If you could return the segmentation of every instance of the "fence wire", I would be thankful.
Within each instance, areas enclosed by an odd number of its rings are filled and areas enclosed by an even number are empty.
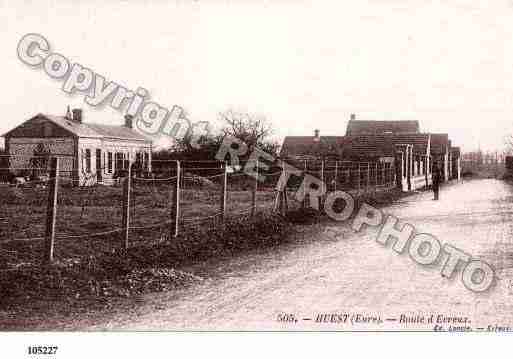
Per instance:
[[[245,218],[260,212],[271,212],[277,209],[277,189],[280,178],[285,177],[278,163],[258,168],[259,180],[243,171],[249,164],[243,161],[239,166],[227,166],[221,161],[182,162],[179,171],[175,161],[160,161],[152,165],[153,173],[133,172],[130,181],[129,222],[128,236],[130,245],[173,240],[175,228],[174,196],[179,185],[179,210],[178,231],[181,236],[217,228],[227,218]],[[123,226],[124,177],[120,177],[108,185],[96,184],[97,174],[92,173],[74,177],[68,166],[59,172],[58,187],[55,245],[55,258],[67,260],[96,254],[100,251],[110,251],[121,246],[125,230]],[[35,255],[41,257],[44,249],[49,185],[52,180],[42,167],[28,168],[14,174],[38,173],[35,177],[4,176],[0,186],[0,257],[6,259],[0,267],[11,266],[33,260]],[[376,162],[372,163],[325,160],[308,160],[288,163],[298,170],[296,174],[289,177],[286,187],[289,209],[298,208],[301,204],[295,196],[305,174],[323,180],[326,192],[341,190],[359,193],[389,189],[395,186],[395,169],[393,164]]]

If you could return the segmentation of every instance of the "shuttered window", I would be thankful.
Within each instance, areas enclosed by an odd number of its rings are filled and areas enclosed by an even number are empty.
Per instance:
[[[112,152],[108,152],[107,156],[108,158],[108,172],[111,173],[112,173],[113,165],[113,156]]]
[[[149,170],[149,164],[150,166],[149,159],[149,155],[146,151],[144,154],[144,168],[145,170]]]
[[[115,158],[116,164],[115,162],[116,171],[120,171],[124,169],[124,154],[120,152],[118,152],[115,154]]]
[[[85,152],[85,171],[88,173],[92,172],[91,171],[91,151],[90,149],[86,149]]]

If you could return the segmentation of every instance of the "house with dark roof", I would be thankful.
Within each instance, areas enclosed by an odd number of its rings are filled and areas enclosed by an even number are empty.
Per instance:
[[[301,160],[324,158],[339,158],[342,156],[341,147],[343,139],[341,136],[319,136],[319,130],[314,130],[314,136],[286,136],[280,150],[280,157]]]
[[[396,121],[382,121],[356,120],[355,114],[352,114],[346,130],[346,136],[365,135],[397,134],[402,133],[420,133],[419,121],[410,121],[406,120]]]
[[[286,136],[279,155],[283,158],[295,162],[299,160],[322,159],[336,159],[344,161],[384,163],[391,165],[395,163],[397,167],[397,179],[398,185],[405,190],[411,190],[431,184],[430,149],[430,135],[421,133],[388,133],[372,135],[368,134],[362,135],[340,136],[320,136],[316,129],[314,136]]]
[[[461,166],[460,161],[460,154],[459,150],[452,150],[451,143],[448,134],[438,133],[431,134],[432,140],[431,155],[434,162],[440,163],[444,180],[455,179],[460,179]]]
[[[357,120],[355,114],[351,114],[346,131],[346,138],[353,144],[350,148],[352,158],[359,154],[361,158],[371,158],[376,155],[381,156],[385,150],[388,157],[400,157],[395,160],[401,163],[399,169],[404,183],[403,187],[410,189],[414,189],[430,184],[431,177],[430,154],[431,137],[429,133],[421,133],[419,122],[415,120],[385,121],[365,120]],[[355,140],[356,137],[358,145],[354,145]],[[364,145],[360,144],[364,141]]]
[[[43,173],[48,170],[49,157],[54,156],[61,158],[59,167],[61,177],[70,179],[76,185],[91,185],[97,183],[112,184],[117,176],[128,169],[129,163],[136,163],[139,169],[151,172],[152,140],[133,129],[133,117],[127,116],[123,125],[112,125],[88,123],[82,121],[82,109],[75,109],[71,112],[69,108],[65,116],[38,114],[8,132],[4,135],[7,155],[9,155],[9,170],[18,175],[33,175],[39,173]]]
[[[368,121],[356,120],[354,113],[347,125],[346,136],[319,136],[319,130],[315,130],[314,136],[287,136],[284,140],[280,154],[281,158],[296,160],[321,159],[336,159],[346,161],[391,163],[395,164],[397,185],[404,190],[414,190],[431,184],[432,163],[436,161],[441,163],[445,179],[459,178],[460,171],[459,150],[451,150],[451,143],[447,134],[439,134],[421,133],[418,121]]]

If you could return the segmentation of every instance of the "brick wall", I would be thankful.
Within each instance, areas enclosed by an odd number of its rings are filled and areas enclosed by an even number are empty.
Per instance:
[[[10,137],[6,139],[10,157],[9,162],[9,169],[17,175],[31,174],[30,168],[33,164],[34,153],[38,153],[38,147],[42,147],[44,151],[52,155],[61,156],[60,169],[63,176],[71,176],[73,170],[74,138],[22,138]]]

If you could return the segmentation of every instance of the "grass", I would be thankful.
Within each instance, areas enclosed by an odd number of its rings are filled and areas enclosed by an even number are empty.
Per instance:
[[[59,189],[56,231],[55,255],[60,259],[66,259],[93,255],[100,251],[110,251],[118,247],[121,242],[120,235],[88,237],[88,235],[115,230],[121,228],[122,218],[122,187],[96,185],[91,187],[68,187],[64,186]],[[41,243],[23,242],[8,242],[12,239],[26,239],[43,237],[45,232],[47,197],[47,188],[42,186],[19,188],[4,186],[0,189],[2,195],[0,206],[0,259],[8,250],[9,258],[0,264],[0,268],[4,268],[11,263],[13,257],[18,257],[22,263],[41,256]],[[134,183],[131,193],[131,210],[130,214],[132,227],[153,227],[146,230],[132,230],[129,237],[135,242],[160,240],[169,236],[170,227],[164,223],[171,220],[171,204],[170,197],[173,187],[169,184],[154,185]],[[220,212],[220,188],[192,188],[188,187],[181,191],[180,209],[183,226],[198,225],[197,219],[212,216]],[[251,192],[228,187],[227,204],[227,217],[236,216],[251,208]],[[258,206],[261,210],[269,209],[273,206],[274,191],[260,191],[257,196]],[[211,227],[218,224],[211,220],[203,224]],[[84,236],[78,238],[72,236]]]
[[[97,185],[89,187],[75,187],[63,186],[59,189],[54,256],[60,261],[75,261],[105,252],[112,252],[122,245],[121,233],[102,235],[97,234],[120,229],[122,220],[122,187]],[[0,190],[2,194],[0,205],[0,260],[0,270],[13,268],[39,262],[43,254],[43,240],[23,241],[10,241],[15,239],[43,238],[45,231],[47,196],[47,187],[39,186],[19,188],[4,186]],[[131,193],[130,230],[129,237],[131,245],[153,244],[170,238],[171,202],[172,185],[164,182],[140,182],[134,181]],[[219,217],[221,192],[219,184],[214,184],[206,188],[185,183],[181,192],[180,204],[181,218],[180,231],[185,237],[196,231],[211,229],[219,225]],[[227,217],[236,217],[248,214],[251,206],[251,184],[240,182],[229,182],[227,197]],[[274,204],[275,192],[268,186],[257,193],[257,207],[259,211],[270,212]],[[378,201],[390,192],[368,195],[368,202]],[[298,204],[291,200],[292,207]]]
[[[131,193],[131,227],[156,226],[148,229],[134,229],[130,231],[131,248],[127,251],[120,250],[121,236],[114,234],[91,237],[89,234],[112,230],[121,226],[122,187],[97,186],[82,188],[62,187],[59,193],[58,206],[57,237],[55,245],[56,264],[49,266],[42,264],[43,240],[12,241],[8,239],[39,237],[43,236],[46,213],[47,189],[43,187],[23,188],[3,187],[0,205],[0,309],[28,317],[31,312],[46,312],[60,303],[73,312],[77,307],[81,310],[86,306],[104,305],[117,297],[128,297],[148,292],[170,290],[188,285],[201,279],[180,270],[189,264],[212,258],[231,256],[251,249],[275,246],[287,241],[290,234],[294,232],[293,223],[313,223],[327,218],[316,211],[291,211],[286,219],[271,212],[275,196],[273,190],[263,190],[258,193],[258,214],[253,218],[247,213],[251,203],[250,185],[228,187],[227,206],[227,219],[223,227],[216,218],[198,223],[190,219],[211,216],[219,212],[220,192],[218,186],[206,188],[187,186],[181,192],[181,205],[182,219],[180,237],[170,239],[168,225],[161,224],[170,219],[170,195],[173,188],[168,184],[135,184]],[[368,195],[366,202],[376,205],[389,203],[398,197],[395,191]],[[81,236],[85,237],[63,239],[62,236]],[[41,306],[41,301],[47,303],[46,308]]]
[[[218,256],[231,256],[249,249],[275,246],[285,242],[291,230],[291,225],[282,217],[262,213],[252,218],[244,217],[228,219],[224,226],[208,230],[202,233],[198,232],[156,245],[132,247],[127,251],[117,251],[99,253],[79,261],[60,261],[50,267],[35,263],[6,270],[0,271],[0,310],[27,312],[39,307],[40,300],[79,306],[108,302],[111,297],[128,297],[148,292],[163,291],[185,286],[202,279],[177,269],[192,263]]]

